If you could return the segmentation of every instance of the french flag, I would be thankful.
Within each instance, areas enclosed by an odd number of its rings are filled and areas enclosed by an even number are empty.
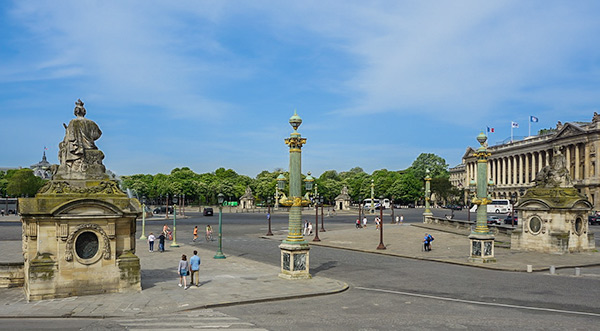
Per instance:
[[[487,132],[490,133],[494,133],[495,131],[495,129],[493,128],[487,127]]]

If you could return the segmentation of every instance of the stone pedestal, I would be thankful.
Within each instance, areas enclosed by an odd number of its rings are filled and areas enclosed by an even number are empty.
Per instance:
[[[469,261],[472,262],[487,263],[496,262],[494,250],[494,236],[490,234],[479,234],[473,233],[469,235],[470,243],[470,254]]]
[[[518,228],[511,234],[511,249],[523,251],[536,251],[546,253],[569,253],[591,251],[595,249],[594,234],[589,231],[587,216],[592,207],[590,203],[573,188],[534,188],[529,190],[519,203],[519,221]]]
[[[309,270],[309,252],[310,248],[308,244],[290,244],[282,243],[279,247],[281,251],[281,269],[278,277],[289,279],[310,279],[311,277]]]
[[[116,182],[108,180],[71,180],[69,181],[51,181],[39,191],[35,198],[21,198],[18,204],[23,226],[23,246],[25,282],[24,289],[28,300],[35,300],[115,292],[141,291],[139,258],[135,254],[135,246],[136,218],[141,215],[141,206],[137,200],[128,198],[118,187]]]

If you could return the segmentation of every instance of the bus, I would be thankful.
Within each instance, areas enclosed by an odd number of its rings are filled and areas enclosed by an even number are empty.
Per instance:
[[[391,204],[389,199],[385,198],[380,202],[380,199],[373,199],[373,204],[374,208],[378,209],[381,206],[379,205],[383,205],[384,209],[387,209],[391,207]],[[364,209],[370,209],[371,207],[371,199],[369,198],[363,200]]]
[[[509,213],[512,211],[512,207],[513,207],[509,199],[493,199],[492,202],[487,205],[487,212],[490,213]],[[477,211],[477,209],[478,205],[474,205],[471,209],[470,211],[473,212]]]

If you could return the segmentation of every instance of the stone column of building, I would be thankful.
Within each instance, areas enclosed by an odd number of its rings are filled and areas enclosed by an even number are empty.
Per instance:
[[[580,151],[579,144],[576,143],[574,146],[575,151],[575,166],[574,179],[576,180],[580,180]]]
[[[505,162],[505,158],[501,158],[500,161],[500,184],[503,185],[505,184],[505,167],[506,169]]]
[[[564,147],[565,151],[566,165],[567,168],[571,176],[572,176],[571,162],[571,158],[570,147],[571,146],[567,145],[565,146]]]
[[[523,184],[524,182],[524,164],[523,159],[524,155],[520,154],[522,155],[518,155],[519,163],[519,184]]]
[[[538,154],[538,173],[543,167],[543,156],[542,151],[539,151]]]
[[[590,148],[589,143],[585,143],[584,148],[584,174],[583,179],[585,180],[591,177],[590,168]]]
[[[550,156],[551,150],[545,150],[545,166],[549,166],[550,164]]]
[[[532,155],[531,160],[531,181],[533,181],[534,180],[537,173],[537,163],[535,155],[536,155],[536,152],[532,152],[531,155]]]
[[[525,155],[525,182],[527,185],[530,181],[529,168],[529,155],[527,152]]]
[[[518,182],[518,175],[517,160],[517,156],[513,156],[512,159],[512,182],[513,186],[517,184]]]

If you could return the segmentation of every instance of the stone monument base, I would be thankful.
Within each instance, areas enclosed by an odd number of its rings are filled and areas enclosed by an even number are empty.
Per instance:
[[[493,234],[481,234],[473,233],[469,235],[470,243],[470,253],[469,262],[488,263],[492,263],[497,261],[494,254],[494,242],[495,238]]]
[[[296,244],[283,243],[279,246],[281,250],[281,270],[279,274],[279,278],[292,279],[310,279],[311,277],[309,270],[309,253],[310,247],[308,243]]]

